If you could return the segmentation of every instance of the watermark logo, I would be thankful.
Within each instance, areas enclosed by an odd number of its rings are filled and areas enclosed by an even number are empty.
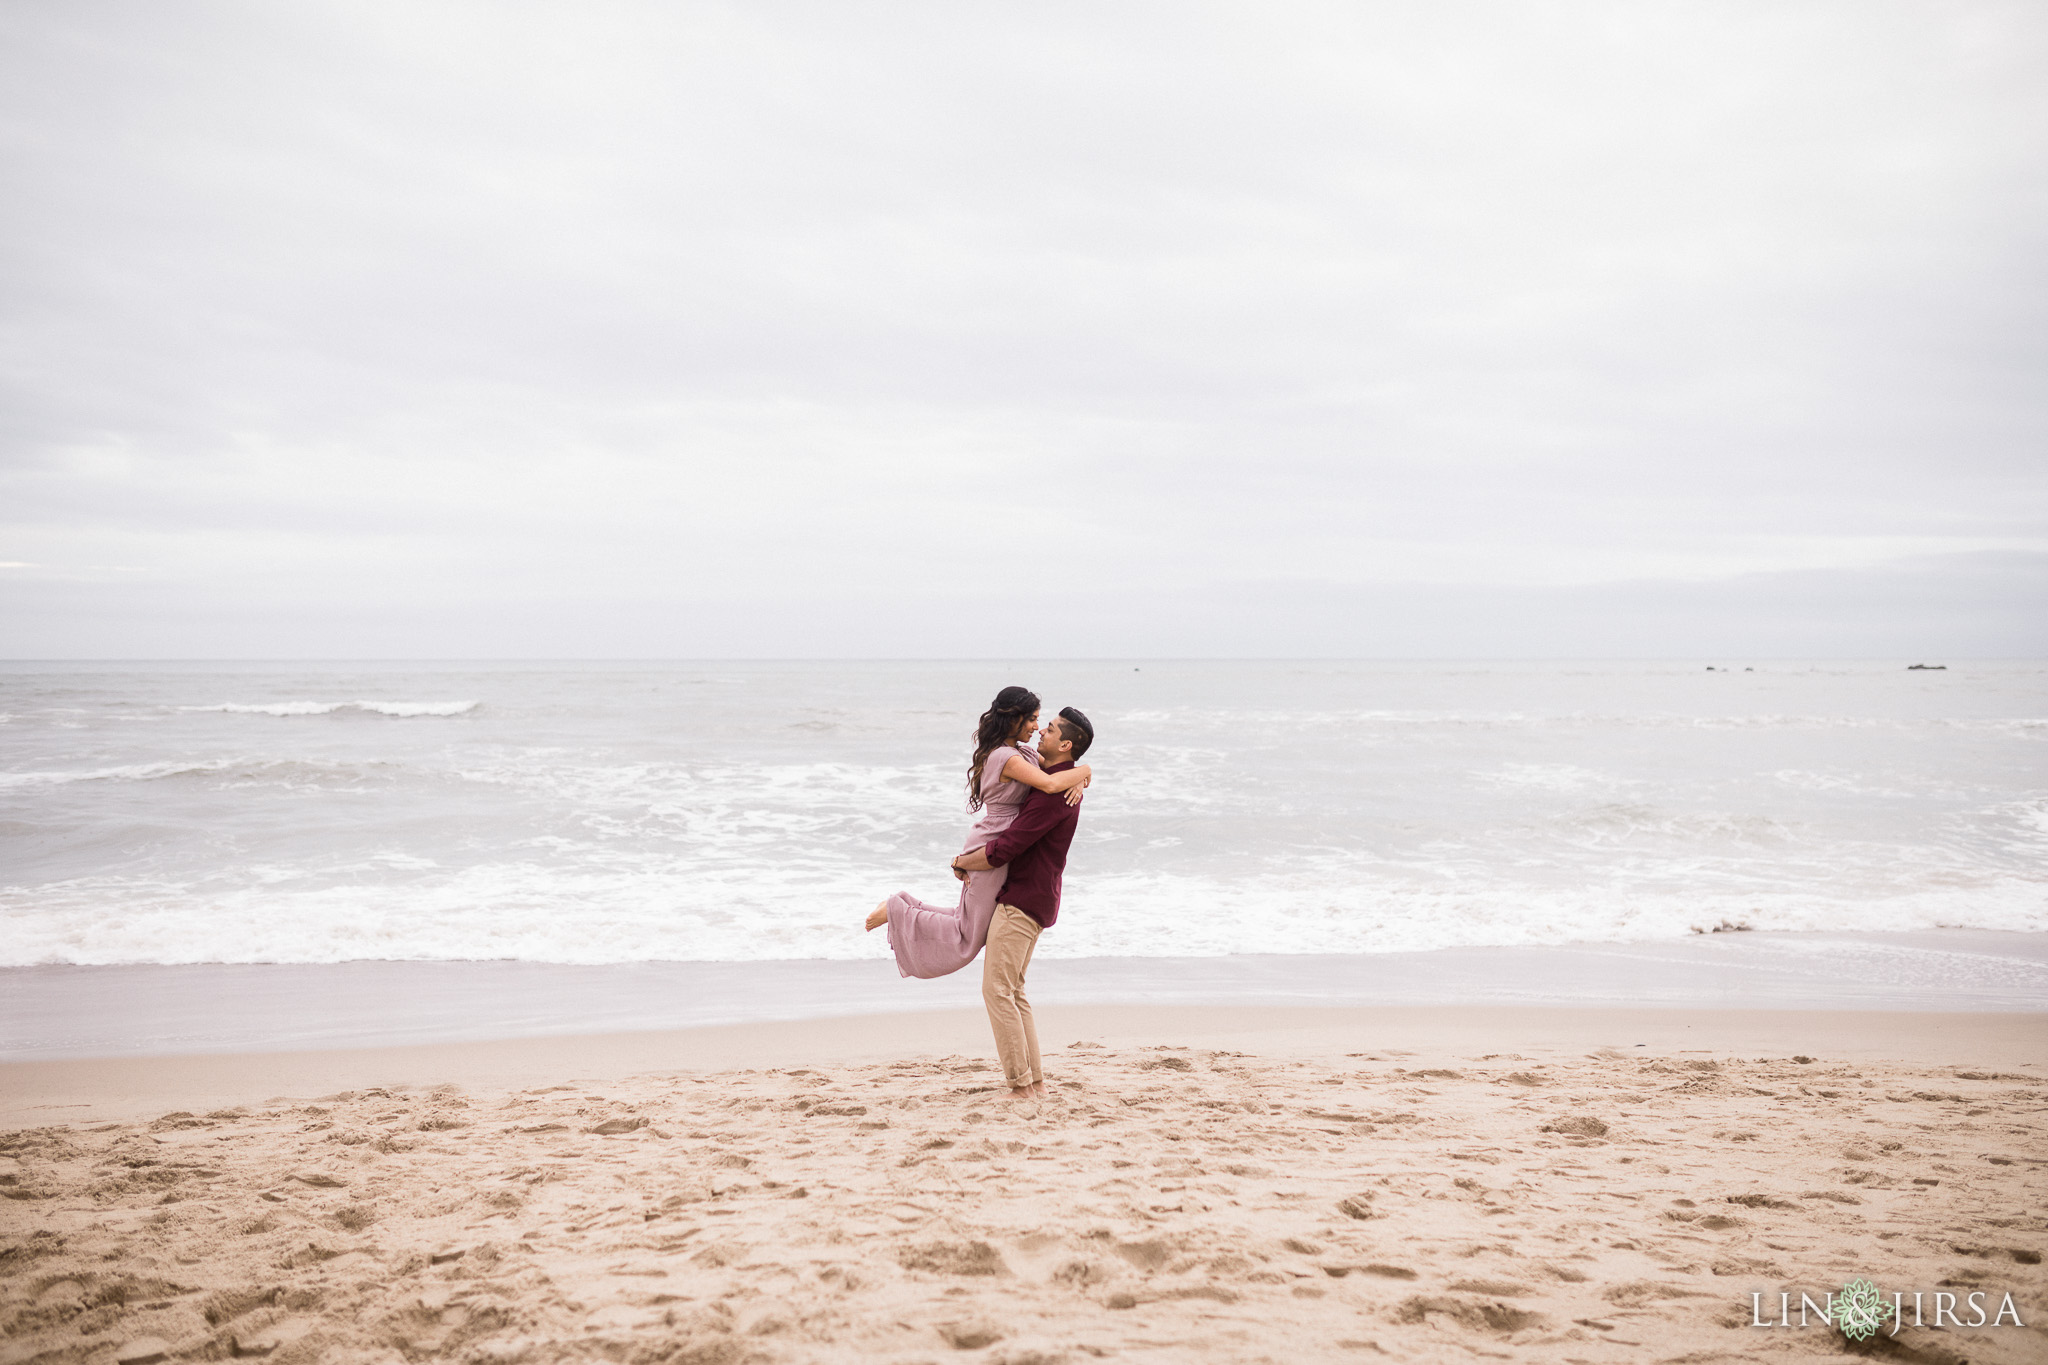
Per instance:
[[[1881,1292],[1873,1281],[1866,1278],[1857,1278],[1845,1284],[1833,1300],[1833,1322],[1847,1338],[1861,1342],[1873,1336],[1885,1319],[1887,1305]]]
[[[1807,1293],[1798,1293],[1796,1306],[1791,1292],[1780,1292],[1776,1318],[1772,1321],[1762,1292],[1752,1293],[1752,1328],[1804,1328],[1816,1317],[1822,1326],[1832,1326],[1852,1341],[1865,1342],[1889,1324],[1888,1336],[1896,1336],[1904,1326],[1943,1328],[2025,1327],[2010,1292],[2002,1292],[1995,1306],[1991,1298],[1996,1291],[1978,1290],[1960,1294],[1946,1291],[1894,1291],[1888,1295],[1868,1277],[1857,1277],[1817,1302]]]

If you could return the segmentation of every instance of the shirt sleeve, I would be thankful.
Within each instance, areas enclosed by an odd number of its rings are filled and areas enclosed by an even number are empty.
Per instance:
[[[992,839],[984,848],[984,855],[992,868],[1005,866],[1033,846],[1058,824],[1064,812],[1064,794],[1034,791],[1011,824]]]

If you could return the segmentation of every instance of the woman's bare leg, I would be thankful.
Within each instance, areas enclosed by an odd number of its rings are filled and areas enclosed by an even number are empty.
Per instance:
[[[888,923],[888,903],[886,899],[877,904],[875,908],[867,917],[865,923],[866,930],[870,932]]]

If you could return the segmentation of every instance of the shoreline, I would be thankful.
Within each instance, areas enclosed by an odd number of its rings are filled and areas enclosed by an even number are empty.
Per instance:
[[[664,1031],[775,1022],[979,1009],[979,972],[972,968],[936,981],[905,980],[880,961],[657,962],[586,966],[507,961],[0,967],[0,1062],[215,1053],[311,1051]],[[1034,1002],[1057,1008],[1122,1004],[1251,1007],[1487,1006],[1628,1009],[1852,1010],[1952,1013],[2048,1011],[2048,933],[1941,930],[1904,933],[1723,933],[1656,942],[1444,949],[1380,954],[1038,959],[1030,982]]]
[[[452,1086],[467,1090],[833,1066],[867,1066],[905,1059],[986,1061],[994,1056],[986,1016],[977,1008],[597,1034],[578,1034],[374,1047],[0,1061],[0,1127],[130,1121],[174,1109],[202,1112],[358,1090]],[[1688,1009],[1561,1006],[1257,1006],[1096,1004],[1040,1006],[1039,1029],[1049,1058],[1079,1045],[1131,1049],[1174,1047],[1246,1052],[1332,1064],[1357,1051],[1390,1050],[1450,1064],[1481,1055],[1543,1051],[1576,1057],[1603,1050],[1638,1056],[1673,1056],[1694,1051],[1781,1058],[1803,1055],[1839,1062],[1892,1062],[1924,1067],[2030,1068],[2048,1054],[2048,1011],[1911,1012],[1907,1011]]]

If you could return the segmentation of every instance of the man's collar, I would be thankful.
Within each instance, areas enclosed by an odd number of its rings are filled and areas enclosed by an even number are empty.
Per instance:
[[[1056,773],[1074,767],[1077,761],[1070,759],[1044,767],[1043,771],[1047,773]]]

